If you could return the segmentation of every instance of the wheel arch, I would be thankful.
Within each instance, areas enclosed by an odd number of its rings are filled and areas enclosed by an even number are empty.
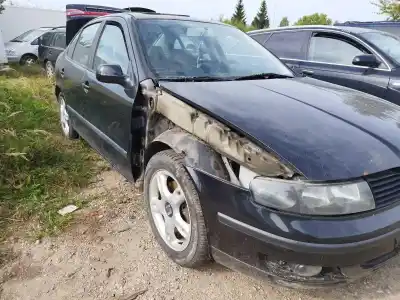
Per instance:
[[[184,155],[185,166],[200,169],[206,172],[222,179],[229,180],[229,176],[220,154],[216,152],[210,147],[189,133],[177,127],[165,131],[157,136],[147,147],[144,154],[144,170],[152,156],[161,151],[171,149],[180,154]]]

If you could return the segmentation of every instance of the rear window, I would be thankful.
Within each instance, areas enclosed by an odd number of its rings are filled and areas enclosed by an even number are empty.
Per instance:
[[[265,45],[267,49],[268,49],[276,55],[281,58],[298,59],[305,59],[308,41],[311,32],[305,31],[291,31],[289,32],[274,32],[268,40]]]

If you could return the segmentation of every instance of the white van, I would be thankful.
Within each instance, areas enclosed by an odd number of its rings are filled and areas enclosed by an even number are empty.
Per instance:
[[[8,62],[5,50],[5,44],[3,38],[3,36],[1,30],[0,31],[0,70],[4,68],[4,67],[8,65]]]

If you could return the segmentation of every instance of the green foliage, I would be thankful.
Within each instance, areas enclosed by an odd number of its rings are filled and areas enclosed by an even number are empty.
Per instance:
[[[246,24],[246,16],[244,7],[243,0],[238,0],[238,2],[235,9],[235,12],[232,17],[231,21],[236,24],[239,23]]]
[[[321,13],[314,13],[316,14],[304,16],[298,20],[295,24],[296,25],[332,25],[332,19],[328,18],[329,17],[325,14]]]
[[[289,26],[289,21],[287,17],[283,17],[280,23],[279,27],[285,27]]]
[[[41,234],[51,234],[56,232],[68,223],[71,217],[62,217],[57,214],[57,210],[68,204],[80,204],[70,198],[75,189],[85,186],[99,168],[97,156],[83,143],[79,141],[71,142],[61,136],[58,114],[58,108],[55,101],[53,84],[46,78],[37,75],[40,67],[30,67],[25,69],[19,69],[4,76],[0,76],[0,233],[0,240],[6,236],[10,229],[31,220],[37,221]]]
[[[5,0],[0,0],[0,15],[4,9],[3,3],[4,5]]]
[[[375,2],[372,3],[378,7],[379,7],[380,13],[381,15],[385,15],[388,16],[388,20],[399,21],[400,21],[400,2],[397,0],[379,0]]]
[[[258,12],[251,25],[257,29],[260,29],[269,28],[270,24],[270,23],[267,10],[266,0],[262,0],[260,8]]]
[[[251,31],[256,29],[255,27],[251,26],[249,26],[241,22],[237,22],[227,19],[220,18],[220,22],[222,22],[226,24],[228,24],[235,27],[244,32],[246,32]]]

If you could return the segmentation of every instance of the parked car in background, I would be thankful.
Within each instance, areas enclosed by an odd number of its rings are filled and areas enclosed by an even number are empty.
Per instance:
[[[19,63],[22,65],[30,65],[36,62],[38,58],[38,52],[39,38],[44,34],[54,29],[54,27],[43,27],[39,28],[30,30],[11,40],[5,43],[7,58],[10,63]]]
[[[0,30],[0,70],[4,69],[8,64],[8,61],[5,50],[5,46],[1,29]]]
[[[172,260],[183,267],[196,267],[213,259],[231,268],[266,277],[288,285],[324,286],[347,282],[374,270],[398,253],[400,221],[400,136],[398,126],[399,107],[368,94],[307,77],[297,76],[275,56],[237,28],[214,21],[201,21],[185,16],[131,12],[108,14],[98,7],[90,6],[90,10],[69,11],[67,24],[77,32],[57,61],[55,71],[55,92],[60,108],[60,121],[63,134],[69,138],[82,137],[130,181],[143,182],[144,198],[150,224],[157,241]]]
[[[381,21],[365,22],[351,21],[347,21],[349,22],[339,23],[335,24],[335,26],[342,26],[359,27],[372,29],[387,32],[400,37],[400,22],[398,21]]]
[[[59,55],[63,52],[66,47],[66,31],[64,27],[62,28],[57,28],[46,33],[42,35],[39,39],[38,55],[40,64],[45,68],[46,73],[48,77],[52,77],[54,74],[54,67],[57,59]]]
[[[278,29],[253,31],[248,34],[277,56],[295,71],[311,77],[365,92],[400,105],[400,38],[388,33],[365,28],[330,26],[301,26],[297,27],[287,27]]]

